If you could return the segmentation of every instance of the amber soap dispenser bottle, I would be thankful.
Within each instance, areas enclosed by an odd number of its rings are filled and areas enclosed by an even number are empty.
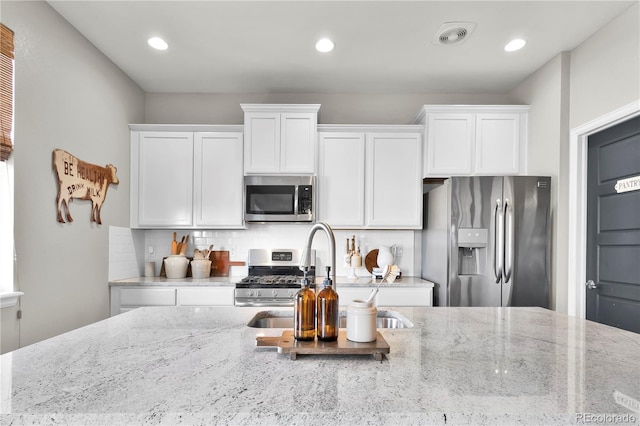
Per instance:
[[[323,289],[317,294],[317,339],[323,341],[335,341],[338,339],[339,327],[339,298],[337,292],[334,290],[330,276],[331,267],[327,267],[327,276],[323,283]]]
[[[315,339],[316,331],[315,323],[316,319],[316,300],[315,293],[309,287],[309,281],[305,274],[304,278],[302,280],[302,287],[297,293],[295,297],[294,308],[294,335],[295,339],[305,341],[311,341]]]

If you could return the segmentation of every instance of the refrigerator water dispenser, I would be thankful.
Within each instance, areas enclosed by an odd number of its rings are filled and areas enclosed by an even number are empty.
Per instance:
[[[488,230],[484,228],[460,228],[458,231],[458,275],[486,275],[485,269],[487,254]]]

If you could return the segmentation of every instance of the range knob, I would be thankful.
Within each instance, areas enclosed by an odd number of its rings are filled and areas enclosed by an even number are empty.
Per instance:
[[[294,297],[295,295],[295,291],[293,290],[289,290],[288,293],[288,297]]]
[[[254,296],[254,292],[253,290],[249,290],[248,295],[249,293],[250,298],[252,296]]]
[[[272,295],[273,297],[277,297],[278,293],[279,292],[275,289],[272,290]]]
[[[261,290],[257,290],[256,294],[257,296],[261,296]]]

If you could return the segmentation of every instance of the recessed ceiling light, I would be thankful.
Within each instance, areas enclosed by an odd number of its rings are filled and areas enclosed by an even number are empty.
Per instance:
[[[168,44],[162,39],[157,37],[153,37],[148,39],[148,44],[155,49],[160,50],[165,50],[168,48]]]
[[[504,48],[505,51],[510,52],[516,51],[520,49],[525,46],[526,42],[525,40],[521,39],[512,39]]]
[[[334,49],[335,45],[333,41],[327,38],[323,38],[318,41],[315,46],[316,50],[320,52],[325,53],[332,51]]]

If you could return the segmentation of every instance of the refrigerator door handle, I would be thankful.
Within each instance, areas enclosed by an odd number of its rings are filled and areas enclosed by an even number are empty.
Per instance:
[[[496,279],[496,283],[501,283],[504,267],[503,263],[504,261],[504,226],[503,211],[500,199],[497,199],[494,214],[494,271]]]
[[[512,274],[514,258],[514,225],[513,210],[508,199],[505,199],[504,208],[504,242],[505,246],[504,257],[504,272],[505,284],[509,282]]]

